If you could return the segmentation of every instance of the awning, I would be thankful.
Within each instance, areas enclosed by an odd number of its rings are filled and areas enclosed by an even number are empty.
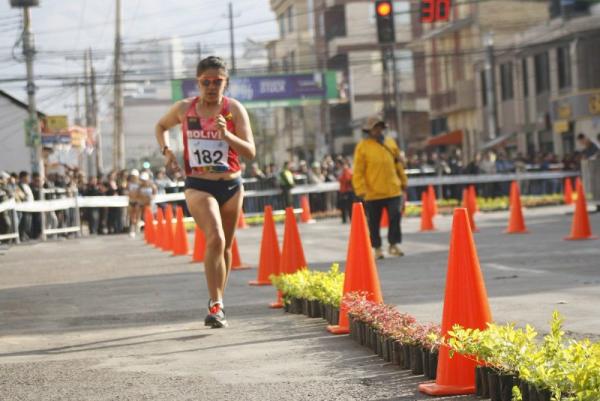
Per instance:
[[[480,146],[480,150],[487,150],[502,144],[516,134],[517,133],[513,132],[511,133],[505,134],[495,138]]]
[[[444,134],[432,137],[427,140],[426,146],[434,146],[455,145],[460,145],[463,140],[463,134],[462,130],[456,130],[451,132]]]

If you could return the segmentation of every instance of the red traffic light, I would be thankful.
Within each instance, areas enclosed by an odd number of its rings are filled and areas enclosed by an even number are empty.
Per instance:
[[[379,16],[385,17],[389,15],[391,13],[392,7],[390,2],[385,1],[378,4],[377,3],[376,11]]]

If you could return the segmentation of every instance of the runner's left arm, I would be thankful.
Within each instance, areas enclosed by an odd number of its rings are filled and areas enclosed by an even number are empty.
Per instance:
[[[236,130],[235,134],[227,131],[226,118],[225,116],[219,115],[217,119],[217,124],[225,141],[239,154],[245,158],[251,160],[255,158],[256,152],[253,135],[248,114],[246,110],[238,101],[231,99],[231,117],[235,125]]]

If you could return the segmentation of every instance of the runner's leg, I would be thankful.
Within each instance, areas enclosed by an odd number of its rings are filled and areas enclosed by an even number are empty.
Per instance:
[[[223,204],[220,209],[222,222],[225,238],[225,249],[224,254],[226,269],[226,274],[221,285],[222,293],[224,291],[232,264],[232,244],[243,202],[243,188],[241,187],[239,191]]]
[[[222,224],[218,203],[214,197],[208,193],[196,190],[186,189],[185,195],[188,208],[195,221],[198,226],[204,233],[206,240],[206,249],[204,263],[205,273],[209,294],[212,301],[222,300],[224,284],[226,280],[227,271],[224,257],[225,243],[225,236]]]

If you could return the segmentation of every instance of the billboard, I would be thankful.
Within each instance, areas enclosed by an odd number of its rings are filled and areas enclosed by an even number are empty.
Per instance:
[[[340,89],[339,78],[342,74],[334,71],[325,72],[290,74],[276,74],[256,76],[234,76],[230,78],[229,86],[226,91],[226,95],[238,99],[246,108],[269,107],[283,107],[318,104],[323,100],[340,100]],[[198,95],[197,79],[172,80],[172,97],[173,101]]]

